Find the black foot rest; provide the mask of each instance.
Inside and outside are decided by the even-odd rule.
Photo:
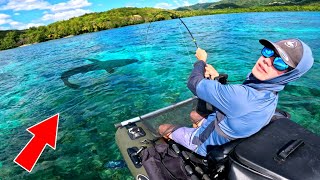
[[[139,127],[134,124],[131,125],[127,127],[128,131],[128,134],[131,139],[132,140],[133,140],[137,139],[146,135],[145,131],[140,127]]]
[[[136,168],[140,168],[142,165],[141,161],[142,163],[142,161],[139,155],[139,151],[138,153],[139,149],[136,147],[131,147],[133,148],[128,148],[127,151],[130,158],[132,162]]]

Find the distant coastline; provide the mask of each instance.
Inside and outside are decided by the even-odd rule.
[[[46,26],[32,27],[26,30],[20,30],[0,31],[0,50],[10,49],[13,48],[27,46],[31,44],[43,42],[55,39],[68,38],[77,35],[111,29],[126,26],[172,19],[179,17],[189,17],[206,15],[234,13],[253,12],[266,12],[289,11],[320,11],[320,3],[300,6],[296,5],[286,6],[261,6],[245,8],[206,9],[202,10],[167,10],[152,8],[123,8],[113,9],[105,12],[85,14],[85,15],[67,20],[53,23]],[[159,13],[162,11],[170,12],[172,13]]]

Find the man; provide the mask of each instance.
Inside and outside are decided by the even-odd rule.
[[[171,139],[202,156],[206,156],[207,152],[206,145],[220,145],[235,139],[248,137],[256,133],[269,123],[275,111],[278,100],[278,92],[285,88],[286,84],[299,78],[311,68],[313,63],[313,59],[311,49],[299,39],[288,39],[275,42],[276,43],[263,39],[259,41],[264,47],[261,51],[261,55],[252,70],[243,84],[233,85],[221,85],[218,81],[205,79],[205,76],[218,76],[218,72],[212,67],[206,66],[207,54],[203,49],[197,49],[196,54],[198,61],[194,64],[194,68],[188,80],[188,87],[192,93],[215,107],[215,111],[192,128],[184,127],[177,128],[173,125],[168,124],[164,124],[159,127],[159,133]],[[199,114],[190,114],[194,117],[201,118]]]

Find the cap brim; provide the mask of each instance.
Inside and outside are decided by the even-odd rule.
[[[264,46],[273,50],[284,60],[285,60],[285,63],[289,65],[291,67],[295,68],[296,66],[296,65],[292,63],[289,59],[287,54],[286,54],[284,50],[274,43],[268,40],[264,39],[260,39],[259,42]]]
[[[260,39],[259,42],[264,46],[271,49],[276,50],[276,48],[272,42],[265,39]]]

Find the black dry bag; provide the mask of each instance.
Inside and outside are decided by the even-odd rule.
[[[184,168],[184,163],[181,157],[172,150],[168,144],[156,144],[155,146],[151,147],[148,148],[143,151],[142,159],[142,163],[149,177],[149,179],[156,180],[175,180],[173,179],[182,180],[186,180],[190,179],[190,177],[186,175],[186,172]]]

